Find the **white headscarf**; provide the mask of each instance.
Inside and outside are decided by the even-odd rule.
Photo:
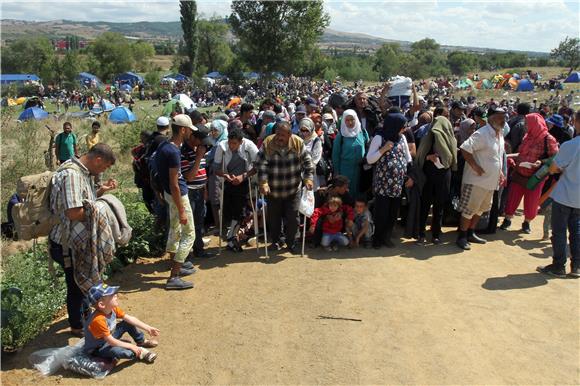
[[[361,131],[361,124],[357,115],[355,111],[350,109],[344,111],[341,121],[341,134],[343,137],[350,138],[356,137]],[[354,117],[355,123],[354,128],[349,128],[346,124],[346,116],[350,116]]]

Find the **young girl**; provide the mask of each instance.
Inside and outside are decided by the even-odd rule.
[[[342,233],[345,224],[344,217],[347,219],[347,229],[352,228],[353,212],[351,207],[347,205],[343,205],[342,200],[338,197],[334,196],[329,198],[326,204],[319,208],[316,208],[311,219],[310,233],[314,234],[318,221],[321,220],[322,235],[321,244],[327,251],[337,251],[339,246],[346,246],[350,243],[349,238]]]

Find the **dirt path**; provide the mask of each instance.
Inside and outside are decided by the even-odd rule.
[[[538,219],[533,225],[534,233],[523,237],[516,232],[499,233],[485,246],[475,246],[471,252],[461,254],[453,244],[454,233],[444,235],[445,245],[420,248],[408,242],[395,249],[342,251],[338,254],[310,251],[311,257],[293,257],[283,254],[266,263],[258,258],[253,250],[240,255],[226,254],[219,258],[202,263],[195,277],[196,289],[185,292],[164,292],[166,262],[146,260],[129,267],[114,277],[114,284],[122,285],[121,303],[127,311],[162,329],[156,364],[127,363],[102,381],[81,380],[83,384],[494,384],[578,384],[580,351],[579,299],[580,280],[553,280],[534,272],[536,265],[548,263],[551,250],[549,242],[539,242],[541,223]],[[48,384],[79,384],[81,379],[69,373],[43,379],[26,362],[27,355],[36,349],[65,345],[68,339],[64,321],[60,321],[16,356],[2,358],[2,383],[8,385],[37,383]]]

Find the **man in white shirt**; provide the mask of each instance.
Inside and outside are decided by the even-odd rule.
[[[464,170],[462,182],[461,197],[458,210],[461,214],[460,228],[456,245],[465,250],[471,250],[471,243],[483,244],[487,242],[475,234],[474,230],[482,214],[491,208],[494,192],[500,184],[504,182],[505,177],[502,172],[504,149],[504,140],[502,132],[505,124],[505,110],[493,105],[488,112],[488,123],[472,134],[461,146],[461,152],[466,162]]]

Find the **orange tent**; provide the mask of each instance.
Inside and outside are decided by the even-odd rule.
[[[233,97],[228,103],[226,107],[228,109],[236,106],[240,104],[241,104],[242,101],[240,97]]]

